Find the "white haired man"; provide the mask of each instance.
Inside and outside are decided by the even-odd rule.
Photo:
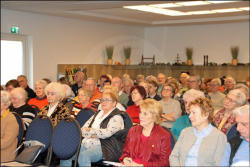
[[[236,119],[238,135],[229,140],[222,160],[220,166],[250,166],[249,149],[250,134],[249,131],[249,104],[245,105],[235,109],[234,112]]]

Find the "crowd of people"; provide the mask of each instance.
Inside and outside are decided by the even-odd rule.
[[[54,128],[62,120],[69,117],[76,118],[80,112],[86,112],[86,121],[81,128],[83,138],[78,158],[78,166],[91,166],[91,163],[103,160],[120,162],[125,166],[219,166],[250,165],[249,154],[249,93],[250,83],[249,78],[243,83],[237,83],[233,77],[229,76],[222,78],[204,78],[184,72],[177,78],[160,73],[156,76],[151,75],[147,76],[140,74],[134,80],[127,74],[120,76],[102,75],[98,79],[87,77],[83,71],[77,71],[74,78],[74,84],[70,85],[65,77],[53,82],[45,78],[35,82],[34,91],[29,87],[27,77],[23,74],[9,81],[1,89],[1,163],[15,160],[17,144],[18,128],[17,121],[12,113],[15,112],[20,115],[24,123],[26,131],[34,118],[38,115],[45,115],[50,118]],[[59,160],[54,155],[52,160],[63,166],[71,166],[75,157],[65,160]],[[226,136],[231,127],[237,124],[238,135],[229,140]],[[129,116],[131,123],[131,128],[125,120],[124,115]],[[171,139],[177,140],[173,148]]]

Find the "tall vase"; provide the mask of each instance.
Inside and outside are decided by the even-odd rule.
[[[108,65],[112,65],[113,64],[113,60],[112,59],[108,59],[107,62]]]
[[[125,61],[125,65],[130,65],[130,59],[126,58]]]
[[[232,64],[233,66],[237,66],[238,62],[238,60],[236,59],[232,59]]]
[[[193,66],[192,59],[188,59],[187,61],[187,65],[191,66],[192,64]]]

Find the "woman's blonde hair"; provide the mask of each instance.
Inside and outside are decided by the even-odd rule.
[[[81,88],[78,90],[78,94],[82,93],[88,97],[91,98],[93,95],[93,93],[90,89],[86,88]]]
[[[106,91],[105,93],[105,90],[102,94],[102,97],[104,95],[108,95],[113,101],[118,102],[118,97],[112,92]]]
[[[59,101],[61,101],[65,96],[65,92],[64,88],[61,83],[56,82],[52,82],[46,86],[45,89],[45,93],[47,97],[47,95],[49,90],[51,90],[55,91],[57,98],[58,96]]]
[[[119,95],[118,94],[119,92],[117,87],[110,85],[105,85],[103,88],[103,92],[111,92],[118,98]]]
[[[201,115],[204,116],[208,115],[208,122],[211,123],[213,119],[214,108],[213,108],[211,100],[207,98],[198,98],[196,99],[190,103],[190,106],[194,105],[199,107],[201,110]]]
[[[162,123],[161,122],[161,117],[163,110],[161,103],[153,99],[145,99],[145,101],[144,99],[140,105],[140,109],[143,110],[145,110],[149,112],[153,115],[155,119],[155,123],[158,124]]]

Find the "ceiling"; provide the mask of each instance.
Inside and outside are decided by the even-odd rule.
[[[234,12],[228,13],[207,14],[201,15],[177,16],[172,16],[149,13],[141,11],[128,9],[123,8],[123,6],[130,5],[136,5],[155,4],[166,3],[171,1],[1,1],[1,9],[5,9],[28,12],[71,18],[75,18],[85,20],[103,22],[113,23],[118,24],[124,24],[146,26],[176,25],[191,24],[204,24],[215,23],[236,22],[249,21],[249,11]],[[243,1],[228,3],[216,4],[212,4],[200,6],[179,7],[178,9],[182,11],[201,10],[210,10],[222,8],[249,7],[249,0]]]

